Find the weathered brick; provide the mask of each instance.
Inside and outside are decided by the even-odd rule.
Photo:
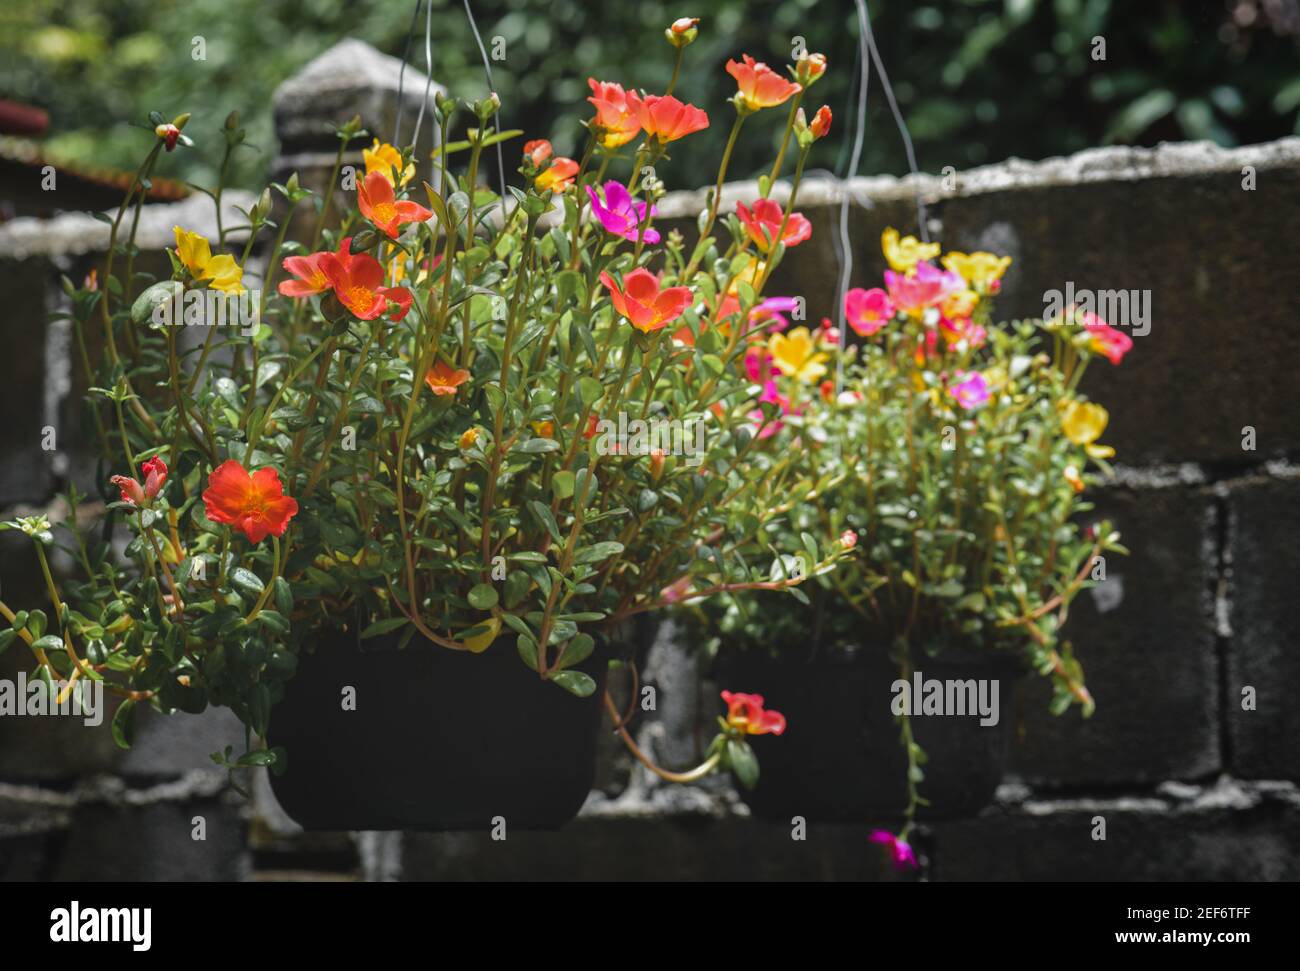
[[[1300,623],[1297,619],[1296,597],[1300,560],[1295,538],[1300,535],[1300,478],[1281,481],[1256,481],[1231,488],[1226,499],[1230,509],[1231,583],[1229,588],[1231,633],[1225,701],[1234,773],[1249,778],[1283,778],[1300,780],[1300,709],[1294,704],[1300,681]],[[1248,685],[1256,690],[1255,711],[1242,710],[1242,689]]]
[[[1105,583],[1078,596],[1065,631],[1083,665],[1087,684],[1097,703],[1096,714],[1084,721],[1075,707],[1058,718],[1047,713],[1050,685],[1033,675],[1024,685],[1021,741],[1013,747],[1013,767],[1036,784],[1076,786],[1158,782],[1169,778],[1200,778],[1219,769],[1218,670],[1209,589],[1214,575],[1213,548],[1215,524],[1213,498],[1199,488],[1157,488],[1104,490],[1090,519],[1111,518],[1132,555],[1107,557]]]
[[[19,501],[34,502],[44,498],[51,483],[47,452],[42,449],[42,430],[47,423],[45,396],[46,291],[44,284],[49,265],[42,259],[17,260],[2,258],[0,262],[0,294],[4,294],[5,308],[0,323],[0,339],[7,351],[0,359],[0,453],[5,459],[0,464],[0,506]]]
[[[931,835],[934,857],[933,878],[948,881],[1206,881],[1295,880],[1300,878],[1300,808],[1293,799],[1241,794],[1228,787],[1226,794],[1212,790],[1201,799],[1181,802],[1158,798],[1139,798],[1034,802],[989,810],[977,818],[937,825]],[[1104,817],[1106,840],[1093,840],[1094,818]]]

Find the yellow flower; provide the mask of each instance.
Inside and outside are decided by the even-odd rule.
[[[942,263],[945,268],[961,275],[972,287],[985,292],[995,283],[999,281],[1012,261],[1010,257],[1001,257],[982,251],[967,254],[955,251],[943,256]]]
[[[767,346],[776,367],[784,374],[805,383],[815,382],[825,374],[827,369],[823,362],[828,358],[827,354],[818,350],[819,344],[807,327],[797,327],[786,333],[774,333]]]
[[[756,288],[759,281],[766,271],[766,262],[750,256],[742,269],[735,275],[728,287],[727,296],[735,297],[739,296],[739,287],[742,282]]]
[[[479,430],[475,427],[471,427],[462,434],[459,439],[459,447],[466,450],[472,447],[477,441],[479,434]]]
[[[174,226],[177,257],[196,280],[207,280],[211,289],[229,293],[242,293],[242,270],[231,255],[222,254],[213,258],[208,240],[201,235]]]
[[[954,292],[945,299],[940,307],[942,315],[950,320],[962,320],[967,319],[972,315],[979,300],[979,295],[973,290],[966,289]]]
[[[403,171],[401,154],[394,146],[381,142],[376,138],[371,149],[363,149],[362,153],[367,175],[377,171],[391,184],[393,183],[393,170],[397,169],[402,171],[400,185],[406,185],[415,174],[415,167],[413,163],[408,164]]]
[[[882,235],[882,249],[887,261],[895,272],[912,273],[918,262],[931,259],[939,254],[941,250],[940,244],[922,243],[914,236],[900,237],[899,232],[891,227],[886,229]]]
[[[1104,431],[1108,423],[1108,413],[1105,408],[1097,404],[1073,401],[1069,401],[1062,404],[1062,426],[1067,437],[1073,444],[1084,446],[1089,456],[1102,459],[1109,458],[1115,454],[1112,447],[1094,444]]]

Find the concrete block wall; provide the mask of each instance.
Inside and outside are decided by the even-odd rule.
[[[916,840],[926,879],[1300,879],[1300,717],[1291,701],[1300,685],[1295,594],[1300,445],[1293,391],[1300,354],[1300,298],[1295,289],[1291,223],[1300,201],[1300,138],[1230,151],[1199,143],[1147,149],[1107,149],[1033,163],[1014,160],[958,174],[954,184],[928,177],[805,182],[797,205],[814,223],[813,239],[790,252],[770,292],[805,296],[811,322],[834,313],[840,203],[848,198],[853,285],[874,286],[884,268],[878,240],[885,225],[916,232],[916,193],[925,200],[929,232],[949,249],[993,249],[1015,257],[999,304],[1001,317],[1041,314],[1044,290],[1149,288],[1153,325],[1120,368],[1094,364],[1084,388],[1112,413],[1105,441],[1119,450],[1118,476],[1096,494],[1098,512],[1114,519],[1133,555],[1108,561],[1106,583],[1081,598],[1071,617],[1072,636],[1099,707],[1091,720],[1047,715],[1045,684],[1022,684],[1015,746],[998,802],[976,818],[923,827]],[[276,808],[263,780],[249,779],[255,798],[246,802],[206,760],[207,753],[238,741],[239,727],[225,712],[186,722],[146,721],[134,752],[117,753],[104,729],[0,719],[0,878],[425,879],[568,877],[619,879],[896,879],[862,825],[810,826],[806,841],[793,841],[788,827],[751,820],[725,779],[683,789],[661,786],[605,737],[596,791],[579,818],[557,834],[513,834],[502,843],[484,834],[302,834]],[[0,227],[0,329],[14,341],[49,343],[57,272],[81,271],[96,251],[94,225],[16,223]],[[65,471],[31,448],[50,411],[50,353],[1,359],[0,515],[47,504]],[[659,629],[642,674],[659,692],[659,710],[637,723],[638,742],[669,764],[688,765],[717,710],[716,693],[671,625]],[[0,533],[0,588],[11,602],[38,598],[28,554]],[[287,141],[321,186],[333,157],[302,126],[285,128]],[[676,193],[660,205],[665,219],[688,229],[703,193]],[[724,210],[756,193],[753,185],[731,184],[724,191]],[[0,677],[10,677],[25,660],[15,649],[0,661]],[[342,122],[348,107],[390,103],[361,94],[339,102]],[[144,249],[165,246],[171,215],[158,214],[162,234]],[[193,819],[206,819],[207,841],[192,840]],[[1090,838],[1099,816],[1108,828],[1104,844]],[[1245,427],[1254,428],[1255,450],[1242,449]],[[1254,689],[1254,709],[1243,708],[1243,689]],[[334,57],[368,57],[356,46]]]

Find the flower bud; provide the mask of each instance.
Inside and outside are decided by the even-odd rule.
[[[167,123],[158,125],[155,129],[155,135],[163,140],[166,152],[170,152],[174,149],[181,134],[180,128],[173,124]]]
[[[852,530],[845,530],[840,537],[840,543],[843,548],[847,550],[853,549],[856,545],[858,540],[858,534]]]
[[[814,139],[820,139],[826,136],[829,132],[832,120],[832,114],[829,106],[823,105],[816,113],[809,127]]]
[[[146,501],[144,490],[140,483],[132,477],[119,475],[111,476],[110,482],[119,488],[121,501],[134,506],[143,506]]]
[[[664,471],[666,458],[665,452],[661,449],[655,448],[649,452],[651,476],[653,482],[657,483],[662,477]]]
[[[806,88],[820,78],[827,68],[827,59],[825,55],[819,53],[805,54],[797,60],[795,67],[795,80],[805,88]]]
[[[479,431],[477,427],[471,427],[461,434],[459,441],[459,447],[463,450],[467,450],[473,446],[477,441],[479,436]]]
[[[684,17],[677,20],[665,31],[665,36],[669,43],[680,50],[693,42],[698,35],[698,28],[699,18]]]
[[[150,501],[156,497],[167,479],[168,469],[163,459],[159,455],[142,463],[141,471],[147,477],[143,488],[145,497]]]

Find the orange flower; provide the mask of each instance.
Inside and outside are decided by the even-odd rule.
[[[289,519],[298,512],[298,504],[294,499],[284,495],[278,473],[272,468],[263,468],[250,475],[239,462],[229,459],[211,473],[208,488],[202,495],[209,521],[236,526],[252,543],[259,543],[269,534],[279,537],[285,533]]]
[[[340,254],[326,253],[321,255],[320,266],[330,283],[338,300],[356,317],[363,320],[372,320],[384,313],[390,301],[398,305],[398,311],[392,315],[392,320],[402,320],[410,308],[413,296],[406,287],[387,287],[383,285],[384,275],[382,266],[375,258],[363,253],[344,257]]]
[[[524,158],[530,161],[533,166],[539,167],[553,155],[553,147],[547,139],[538,139],[527,142],[523,147]]]
[[[780,712],[764,709],[764,696],[723,690],[720,695],[729,708],[726,718],[728,726],[744,734],[765,734],[782,735],[787,726],[786,718]]]
[[[764,63],[755,61],[751,56],[746,54],[741,63],[729,59],[726,69],[738,83],[738,104],[748,111],[753,111],[782,104],[792,96],[803,90],[801,84],[785,80]]]
[[[781,241],[788,249],[811,237],[812,230],[810,222],[800,213],[792,212],[786,220],[782,207],[772,199],[761,198],[756,200],[752,211],[742,203],[737,202],[737,213],[749,236],[760,250],[766,253],[770,251],[779,232]],[[786,224],[782,232],[782,221]]]
[[[401,231],[401,226],[410,222],[424,222],[432,217],[432,211],[408,200],[396,200],[393,187],[384,174],[378,171],[368,173],[358,189],[358,206],[362,214],[390,238],[397,238]]]
[[[707,113],[692,105],[683,103],[671,96],[658,96],[650,95],[643,98],[634,91],[627,93],[627,104],[648,136],[656,137],[661,143],[672,142],[694,132],[707,128],[709,124]]]
[[[458,388],[470,379],[470,373],[466,370],[458,370],[438,359],[426,374],[424,379],[426,384],[433,393],[438,396],[455,395]]]
[[[673,287],[661,290],[656,276],[644,268],[639,268],[624,276],[622,290],[608,272],[601,272],[600,281],[610,291],[610,299],[618,313],[630,321],[634,327],[646,333],[660,329],[680,316],[691,303],[693,298],[690,288],[685,286]]]
[[[613,82],[601,82],[589,77],[588,82],[593,94],[587,100],[596,108],[596,116],[590,124],[597,130],[603,147],[612,148],[620,146],[631,140],[641,129],[641,124],[629,100],[629,96],[622,86]]]
[[[550,166],[535,178],[535,185],[541,191],[551,190],[558,193],[562,193],[571,187],[579,168],[578,163],[570,158],[562,157],[556,157]]]

